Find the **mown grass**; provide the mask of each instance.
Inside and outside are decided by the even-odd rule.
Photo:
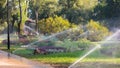
[[[35,55],[31,54],[34,52],[32,50],[26,49],[21,50],[23,49],[19,50],[17,50],[16,53],[17,54],[21,56],[25,57],[32,60],[38,61],[44,63],[52,63],[56,64],[54,63],[65,64],[70,64],[76,61],[77,60],[87,52],[85,51],[79,51],[71,52],[67,53],[69,52],[64,53],[60,53],[46,54],[47,55],[39,54]],[[94,52],[82,60],[81,62],[105,62],[110,63],[115,62],[120,63],[120,58],[114,58],[107,55],[103,55],[98,52],[100,51],[96,51]]]
[[[67,53],[61,53],[47,54],[45,55],[41,54],[33,55],[31,51],[31,55],[29,51],[29,55],[28,53],[27,55],[28,52],[26,51],[24,51],[24,54],[19,53],[18,55],[20,55],[24,57],[28,58],[32,60],[34,60],[44,63],[71,63],[75,61],[82,53],[83,55],[83,51],[79,51]],[[16,53],[18,53],[17,50]],[[20,51],[19,50],[19,52],[20,52]],[[26,53],[26,56],[25,54]]]
[[[79,51],[71,52],[57,53],[47,54],[45,55],[41,54],[33,55],[33,50],[22,48],[19,47],[21,46],[11,46],[11,51],[10,52],[14,54],[18,54],[17,55],[25,57],[32,60],[38,61],[44,63],[56,64],[54,63],[63,64],[70,64],[76,61],[77,60],[87,52],[88,51]],[[80,62],[101,62],[112,63],[113,62],[120,63],[120,58],[114,58],[107,55],[104,55],[99,52],[99,50],[92,53]],[[0,44],[0,49],[7,51],[6,48],[6,46],[4,45],[1,46]]]
[[[86,58],[81,61],[83,62],[98,62],[111,63],[119,63],[120,65],[120,58]]]

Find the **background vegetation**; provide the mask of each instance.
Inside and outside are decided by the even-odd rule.
[[[16,34],[16,37],[18,37],[18,39],[13,41],[11,38],[11,43],[18,42],[21,44],[16,43],[11,45],[11,52],[18,55],[22,56],[45,63],[73,63],[76,59],[84,54],[90,49],[95,46],[96,42],[100,41],[104,39],[111,34],[111,29],[115,27],[119,29],[120,24],[119,23],[120,13],[119,15],[120,9],[120,0],[10,0],[7,4],[7,0],[0,0],[0,42],[1,42],[0,49],[5,50],[5,46],[6,47],[3,43],[7,43],[6,40],[1,40],[2,34],[6,34],[8,25],[7,18],[7,10],[9,10],[9,18],[10,30],[10,34]],[[56,53],[44,55],[42,54],[37,55],[33,55],[33,52],[36,47],[41,47],[44,46],[49,46],[62,47],[66,49],[66,53]],[[94,62],[99,56],[100,61],[103,61],[106,56],[97,51],[94,51],[96,52],[92,54],[86,58],[83,62],[85,61],[90,62],[88,61],[92,61]],[[33,30],[34,34],[35,32],[39,34],[39,36],[37,35],[32,34],[31,35],[32,31],[27,33],[26,35],[25,29],[25,25],[29,27]],[[36,43],[31,45],[31,48],[21,48],[21,45],[25,44],[26,45],[32,42],[36,42],[36,39],[38,42]],[[117,58],[114,59],[108,58],[109,56],[107,55],[107,61],[110,60],[110,61],[114,60],[118,62],[120,62],[120,58],[119,60],[120,55],[118,54],[117,53]],[[115,21],[119,21],[116,24]],[[26,25],[26,23],[30,25],[31,26]],[[39,40],[44,40],[42,41],[38,41]],[[89,59],[89,58],[93,58],[94,59]],[[103,49],[103,51],[105,50],[107,49]],[[9,6],[6,5],[9,4]]]

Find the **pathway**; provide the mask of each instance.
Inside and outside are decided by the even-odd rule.
[[[3,51],[0,51],[0,68],[54,68],[49,65],[44,64],[33,61],[31,61],[25,58],[11,54]]]

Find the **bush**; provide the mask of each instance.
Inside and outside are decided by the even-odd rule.
[[[86,39],[79,39],[78,42],[78,47],[82,49],[85,49],[91,46],[92,43],[88,40]]]
[[[62,41],[64,41],[64,39],[69,39],[73,41],[75,41],[79,39],[80,37],[79,36],[83,33],[83,29],[81,25],[77,26],[74,25],[74,27],[70,29],[69,29],[65,32],[57,36],[58,39]]]
[[[55,46],[63,47],[66,48],[67,53],[68,52],[72,52],[78,50],[78,43],[76,41],[72,41],[68,39],[63,40],[65,41],[59,41],[55,42]]]
[[[102,25],[98,22],[91,20],[90,21],[87,25],[87,29],[88,33],[87,39],[93,41],[99,41],[103,39],[104,38],[109,35],[109,31],[106,27]]]
[[[55,46],[61,46],[67,49],[68,52],[73,52],[78,50],[82,50],[88,48],[91,44],[91,42],[87,40],[83,39],[82,39],[78,41],[72,41],[68,39],[63,40],[65,41],[57,41],[55,44]]]
[[[7,22],[3,22],[5,23],[1,23],[0,28],[0,33],[4,31],[7,27]]]
[[[33,44],[38,47],[45,46],[54,46],[54,42],[53,41],[45,40],[46,41],[41,41],[37,43]]]
[[[55,16],[54,18],[52,17],[46,18],[48,19],[43,19],[39,21],[39,25],[40,27],[39,28],[40,32],[41,32],[45,34],[50,34],[60,32],[67,29],[71,27],[71,25],[68,20],[64,19],[61,17]]]

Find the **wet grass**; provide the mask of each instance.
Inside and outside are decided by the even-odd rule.
[[[25,57],[32,60],[38,61],[43,63],[56,64],[70,64],[74,62],[80,58],[80,57],[86,53],[86,51],[81,51],[69,52],[59,53],[45,54],[47,55],[39,54],[33,55],[33,50],[22,48],[19,47],[21,46],[11,46],[11,48],[10,52],[20,56]],[[101,62],[112,63],[113,62],[120,63],[120,58],[114,58],[107,55],[100,54],[99,50],[97,51],[96,51],[91,54],[80,62]],[[0,49],[5,50],[3,51],[8,51],[9,52],[6,48],[6,46],[4,45],[1,46],[0,44]]]
[[[98,62],[111,63],[119,63],[120,65],[120,58],[86,58],[81,61],[82,62]]]
[[[38,54],[36,55],[30,54],[30,51],[28,55],[27,53],[25,56],[25,52],[28,53],[26,52],[28,51],[24,51],[24,54],[20,54],[20,53],[18,54],[24,57],[28,58],[32,60],[38,61],[44,63],[65,63],[65,64],[74,62],[83,52],[81,51],[72,52],[68,53],[55,53],[43,55],[44,54]],[[17,51],[16,50],[16,52],[17,52]],[[33,52],[31,52],[31,53],[32,53]]]
[[[49,63],[58,64],[56,63],[63,64],[70,64],[74,62],[80,58],[81,56],[85,54],[85,51],[77,51],[73,52],[59,53],[46,54],[46,55],[41,54],[33,55],[33,51],[28,49],[20,49],[22,50],[18,50],[17,49],[16,54],[27,58],[33,60],[38,61],[44,63]],[[82,62],[103,62],[112,63],[113,62],[120,63],[120,58],[117,58],[111,57],[107,55],[105,55],[99,54],[99,51],[95,51],[97,52],[94,52],[90,55],[81,61]]]

